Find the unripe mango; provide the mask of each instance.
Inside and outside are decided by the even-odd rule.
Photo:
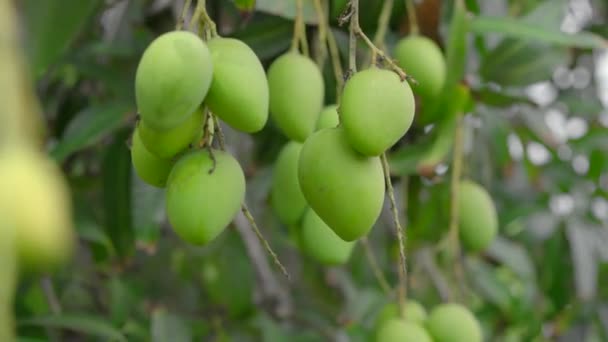
[[[433,309],[427,321],[427,329],[435,341],[442,342],[460,342],[464,341],[471,342],[481,342],[483,339],[482,331],[479,323],[475,316],[465,307],[459,304],[453,303],[442,304]]]
[[[140,131],[140,124],[135,130],[132,137],[131,154],[131,161],[136,173],[142,180],[150,185],[161,188],[165,186],[167,178],[174,163],[171,159],[164,159],[160,158],[148,151],[141,140]]]
[[[13,229],[19,263],[26,269],[37,271],[47,271],[63,263],[71,256],[75,242],[72,219],[72,206],[68,186],[58,166],[45,155],[32,148],[19,146],[6,146],[0,153],[0,216],[5,225],[1,229]]]
[[[273,62],[268,71],[268,79],[270,94],[270,111],[272,119],[278,128],[291,140],[302,142],[313,132],[323,105],[324,93],[324,84],[322,75],[316,64],[309,58],[298,53],[290,52],[279,57]]]
[[[242,169],[236,159],[226,152],[214,150],[215,166],[208,150],[199,150],[187,154],[181,157],[175,165],[169,176],[167,183],[166,202],[166,208],[168,219],[177,235],[188,242],[197,245],[205,245],[219,235],[233,219],[238,212],[245,195],[245,179]]]
[[[353,241],[367,234],[376,221],[381,211],[384,199],[385,187],[383,172],[379,157],[366,157],[353,150],[349,144],[343,128],[327,128],[315,133],[307,139],[300,153],[298,168],[298,178],[302,192],[310,206],[333,231],[341,238],[346,241]]]
[[[425,100],[433,100],[437,98],[441,92],[445,83],[447,72],[445,59],[441,50],[434,41],[426,37],[418,35],[411,35],[400,40],[395,48],[394,55],[397,60],[400,67],[404,69],[406,73],[414,78],[419,83],[413,87],[414,92],[418,94]]]
[[[377,333],[376,340],[378,342],[433,342],[432,338],[424,328],[418,324],[398,318],[393,318],[384,323]]]
[[[403,310],[404,314],[403,316],[406,320],[414,323],[423,324],[427,317],[427,313],[425,309],[421,304],[416,301],[412,300],[408,300],[405,304]],[[398,305],[395,303],[389,303],[382,308],[377,317],[375,326],[379,328],[386,322],[391,319],[400,317],[399,312]]]
[[[213,79],[208,93],[205,102],[213,113],[235,129],[250,133],[260,131],[265,125],[268,119],[269,101],[269,94],[268,83],[264,69],[259,59],[250,47],[242,41],[231,38],[214,38],[207,43],[211,53],[213,64]]]
[[[339,116],[337,110],[337,105],[329,105],[324,108],[320,114],[316,126],[316,130],[320,130],[324,128],[333,128],[339,126]]]
[[[271,189],[271,204],[274,211],[280,221],[286,225],[295,225],[299,222],[308,204],[300,188],[298,178],[298,162],[302,145],[303,144],[293,141],[286,144],[282,149],[278,156],[273,173],[273,181]]]
[[[415,108],[414,98],[410,87],[406,81],[402,82],[397,74],[391,71],[380,69],[375,66],[354,75],[345,85],[340,109],[341,121],[350,143],[355,150],[367,156],[378,156],[401,139],[410,127],[414,118]]]
[[[162,35],[155,39],[146,49],[139,63],[136,74],[135,87],[136,100],[139,112],[141,116],[151,128],[161,131],[170,129],[185,121],[192,112],[201,104],[207,93],[212,79],[212,63],[209,51],[205,43],[196,34],[186,31],[173,31]]]
[[[497,234],[498,228],[498,221],[496,209],[491,197],[483,187],[469,180],[462,180],[459,186],[459,205],[459,229],[461,241],[466,248],[471,251],[478,251],[487,248],[494,240]]]
[[[138,128],[141,141],[147,150],[157,157],[163,159],[168,159],[173,157],[188,147],[203,129],[202,125],[203,115],[202,109],[198,108],[182,123],[175,127],[168,130],[158,131],[150,127],[142,119],[138,124]]]
[[[304,215],[301,228],[300,239],[300,246],[305,254],[325,265],[339,265],[347,262],[355,245],[355,242],[347,242],[340,238],[313,210],[309,208]]]

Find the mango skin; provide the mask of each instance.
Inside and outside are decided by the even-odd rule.
[[[141,116],[151,128],[159,131],[171,129],[185,121],[192,112],[201,104],[207,93],[211,83],[213,70],[211,56],[205,43],[195,34],[185,31],[173,31],[160,36],[151,43],[144,52],[137,68],[135,83],[135,92],[138,109]]]
[[[340,122],[339,117],[337,110],[337,105],[329,105],[324,108],[321,112],[318,119],[316,126],[316,131],[320,130],[324,128],[333,128],[338,126]]]
[[[404,316],[407,321],[420,324],[423,324],[427,318],[427,313],[425,309],[421,304],[416,301],[412,300],[408,300],[405,304],[403,311],[404,311]],[[395,318],[399,318],[399,314],[398,305],[395,303],[390,303],[385,305],[379,313],[377,317],[375,326],[379,328],[380,327],[389,320]]]
[[[0,153],[0,208],[0,216],[5,226],[0,226],[0,230],[13,229],[18,260],[21,267],[29,271],[40,272],[50,271],[63,264],[69,259],[73,252],[75,245],[75,237],[72,219],[72,205],[68,185],[59,167],[44,154],[30,147],[12,145],[3,147]],[[4,234],[0,234],[3,238],[7,238]]]
[[[394,72],[373,67],[357,73],[346,83],[343,94],[340,111],[342,123],[350,143],[355,150],[367,156],[379,156],[403,137],[412,124],[415,112],[415,102],[410,86],[405,82],[401,82],[398,75]]]
[[[300,247],[307,255],[324,265],[328,266],[345,264],[349,259],[353,249],[356,243],[344,241],[338,236],[334,232],[312,209],[308,209],[304,215],[301,228],[300,237]]]
[[[213,64],[213,79],[208,93],[205,102],[213,113],[235,129],[250,133],[260,131],[265,125],[268,119],[269,103],[269,87],[264,69],[259,59],[250,47],[242,41],[231,38],[214,38],[207,43],[211,53]]]
[[[302,142],[313,132],[319,115],[323,107],[324,95],[324,84],[322,75],[316,64],[309,58],[298,53],[288,52],[279,57],[273,62],[268,71],[268,81],[270,93],[270,109],[271,117],[278,128],[291,140]]]
[[[148,126],[145,121],[141,120],[138,124],[139,133],[141,141],[147,150],[158,158],[164,159],[168,159],[173,157],[187,148],[202,130],[203,112],[199,107],[184,122],[173,128],[165,131],[158,131]]]
[[[384,323],[377,333],[376,342],[433,342],[433,340],[425,328],[415,323],[397,318],[393,318]]]
[[[230,223],[239,211],[245,195],[245,178],[241,167],[236,159],[226,152],[216,150],[212,151],[216,161],[215,168],[212,173],[208,173],[213,167],[213,162],[207,150],[201,150],[187,153],[179,159],[170,174],[167,182],[166,201],[166,208],[168,219],[177,235],[187,242],[196,245],[205,245],[218,236]]]
[[[435,341],[446,342],[460,342],[464,341],[471,342],[479,342],[483,341],[483,337],[481,327],[475,316],[465,307],[459,304],[454,303],[440,304],[432,310],[427,321],[427,329]]]
[[[341,238],[346,241],[353,241],[367,234],[378,218],[384,201],[385,183],[380,159],[376,157],[369,158],[361,155],[352,149],[348,142],[343,128],[327,128],[315,133],[307,139],[302,148],[298,166],[298,177],[301,190],[310,206],[333,231]]]
[[[425,100],[430,101],[436,99],[440,94],[443,89],[446,80],[447,72],[447,68],[445,58],[439,46],[432,39],[418,35],[411,35],[400,40],[395,47],[394,54],[399,66],[404,69],[406,73],[412,76],[418,83],[413,88],[414,93],[418,94]]]
[[[286,225],[294,225],[298,224],[305,210],[308,205],[300,188],[298,177],[298,161],[303,144],[293,141],[286,144],[279,153],[273,172],[273,182],[271,188],[271,205],[276,215],[281,222]]]
[[[467,250],[474,252],[482,250],[488,247],[495,240],[498,230],[498,219],[496,209],[492,199],[486,190],[478,184],[468,180],[462,180],[459,185],[459,229],[461,241]]]
[[[164,159],[160,158],[148,151],[141,140],[140,131],[140,125],[138,125],[135,130],[132,137],[131,154],[131,161],[135,171],[139,178],[150,185],[161,188],[165,187],[166,181],[174,163],[171,159]]]

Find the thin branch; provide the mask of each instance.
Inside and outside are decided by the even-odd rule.
[[[364,237],[360,240],[363,246],[366,254],[366,257],[374,274],[374,275],[380,286],[387,296],[391,294],[391,288],[381,269],[380,268],[367,237]]]
[[[445,302],[449,300],[450,296],[450,288],[445,278],[441,273],[434,259],[434,254],[433,256],[432,251],[427,248],[420,251],[418,254],[421,265],[428,275],[433,285],[442,301]]]
[[[381,156],[382,164],[389,198],[393,217],[393,221],[396,231],[398,240],[400,260],[399,273],[399,284],[398,288],[399,298],[399,304],[400,308],[404,307],[405,300],[407,297],[407,263],[405,249],[405,242],[406,236],[404,230],[399,221],[399,215],[394,195],[394,191],[390,176],[390,169],[385,152]],[[399,311],[403,313],[403,310]]]
[[[410,31],[409,34],[417,34],[419,33],[419,29],[417,20],[416,9],[414,4],[414,0],[405,0],[406,10],[407,8],[408,19],[410,27]]]
[[[327,41],[335,77],[336,79],[336,89],[337,87],[336,96],[336,103],[339,103],[342,94],[342,90],[344,83],[344,74],[342,66],[341,59],[339,51],[335,37],[331,29],[327,30]]]
[[[462,113],[458,113],[456,119],[456,129],[454,139],[453,161],[451,179],[450,201],[451,205],[450,210],[449,235],[449,244],[451,251],[451,256],[455,257],[456,261],[454,267],[455,276],[459,281],[463,279],[463,269],[460,256],[459,225],[459,196],[460,180],[462,171],[463,153],[463,130]]]
[[[62,313],[62,308],[59,300],[56,293],[52,280],[49,276],[45,276],[40,280],[40,284],[47,302],[53,314],[57,315]]]
[[[181,13],[181,14],[176,25],[176,30],[181,30],[183,27],[186,20],[186,17],[190,8],[192,0],[185,0]]]
[[[378,26],[374,38],[373,43],[377,46],[384,47],[384,42],[385,36],[387,31],[390,19],[390,15],[394,4],[394,0],[385,0],[379,16],[378,22]]]
[[[323,7],[320,0],[313,0],[313,4],[315,9],[316,14],[318,23],[318,39],[319,49],[318,53],[316,57],[316,61],[320,68],[323,68],[327,55],[327,36],[328,26],[327,17],[324,12]]]
[[[349,76],[357,72],[356,60],[357,48],[357,37],[358,31],[360,31],[358,19],[358,0],[350,0],[350,17],[349,40]]]
[[[292,38],[291,47],[292,52],[298,50],[298,44],[300,45],[302,53],[307,56],[309,55],[308,43],[306,36],[305,24],[303,18],[303,11],[302,0],[296,0],[296,14],[294,22],[294,33]]]

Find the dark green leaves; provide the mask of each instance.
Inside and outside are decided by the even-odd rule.
[[[64,314],[60,315],[38,316],[18,321],[18,326],[38,326],[52,328],[58,328],[75,331],[92,336],[96,336],[111,341],[122,341],[126,342],[127,340],[120,331],[101,318],[79,314],[80,315],[76,315]]]

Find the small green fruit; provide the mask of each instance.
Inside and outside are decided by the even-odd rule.
[[[320,130],[324,128],[333,128],[338,126],[339,122],[339,116],[337,110],[337,105],[329,105],[323,109],[318,119],[315,130]]]
[[[441,50],[434,41],[426,37],[418,35],[412,35],[400,40],[396,46],[394,55],[401,67],[419,83],[413,87],[414,92],[421,95],[424,99],[433,100],[437,98],[441,92],[445,83],[447,73],[445,60]]]
[[[423,324],[427,317],[427,313],[425,309],[421,304],[416,301],[412,300],[408,300],[405,304],[404,309],[404,317],[407,321],[420,324]],[[389,303],[380,311],[377,317],[375,326],[379,328],[386,322],[391,319],[399,317],[398,305],[394,303]]]
[[[323,78],[317,65],[309,58],[297,53],[289,52],[279,57],[273,62],[268,71],[268,79],[270,94],[270,112],[273,120],[277,126],[289,139],[302,142],[313,132],[323,105],[324,93],[324,87]]]
[[[161,131],[170,129],[185,121],[188,117],[202,102],[209,89],[212,78],[212,63],[209,51],[205,43],[196,35],[187,31],[173,31],[162,35],[155,39],[146,49],[138,65],[135,83],[136,102],[141,116],[151,128]]]
[[[2,222],[6,226],[0,226],[0,230],[5,230],[13,229],[20,265],[26,269],[34,271],[48,271],[65,262],[71,256],[75,243],[72,220],[72,206],[68,186],[58,166],[45,155],[29,147],[15,146],[6,146],[0,153],[0,210],[0,215]],[[1,238],[7,238],[4,231],[0,231]]]
[[[141,120],[138,125],[139,134],[142,142],[147,150],[159,158],[164,159],[168,159],[173,157],[187,148],[199,134],[202,130],[202,125],[203,113],[199,107],[186,121],[171,129],[162,131],[158,131],[148,126],[144,120]]]
[[[379,158],[375,157],[371,158],[363,156],[353,150],[349,145],[343,128],[327,128],[315,133],[307,139],[300,153],[298,169],[298,179],[304,196],[311,207],[333,231],[345,241],[353,241],[367,234],[378,218],[384,201],[385,186],[383,172]]]
[[[478,251],[487,248],[494,240],[497,234],[498,228],[498,221],[496,209],[491,197],[483,187],[471,181],[465,180],[460,182],[459,193],[459,225],[460,237],[465,247],[471,251]]]
[[[341,239],[312,209],[308,209],[304,215],[301,229],[300,246],[305,253],[312,258],[325,265],[339,265],[347,262],[355,245],[355,242],[348,242]]]
[[[142,180],[150,185],[161,188],[165,186],[167,178],[173,165],[173,161],[170,159],[164,159],[160,158],[148,151],[141,140],[140,129],[140,124],[133,133],[131,149],[131,161],[136,173]]]
[[[428,332],[423,327],[416,323],[397,318],[393,318],[384,323],[377,333],[376,342],[432,342],[433,341]]]
[[[273,173],[273,181],[271,189],[271,205],[278,218],[283,224],[290,225],[294,225],[299,222],[308,204],[300,188],[298,178],[298,161],[303,144],[293,141],[286,144],[280,152],[275,165]]]
[[[373,67],[355,74],[345,85],[340,111],[342,123],[350,143],[356,151],[368,156],[378,156],[397,142],[407,132],[413,121],[415,110],[415,102],[410,86],[405,82],[400,81],[399,76],[394,72]]]
[[[205,101],[212,112],[235,129],[250,133],[260,131],[265,125],[268,119],[269,101],[269,94],[268,83],[264,69],[259,59],[250,47],[242,41],[231,38],[214,38],[207,43],[212,56],[213,64],[213,80]]]
[[[442,342],[481,342],[483,338],[481,327],[475,316],[465,307],[459,304],[451,303],[446,304],[442,304],[433,309],[427,321],[427,328],[435,341]]]
[[[169,176],[167,183],[166,202],[167,216],[176,233],[184,240],[193,244],[200,245],[206,244],[219,235],[233,219],[238,212],[245,195],[245,178],[239,163],[229,154],[223,151],[213,150],[216,166],[208,151],[200,150],[184,155],[175,165]]]

